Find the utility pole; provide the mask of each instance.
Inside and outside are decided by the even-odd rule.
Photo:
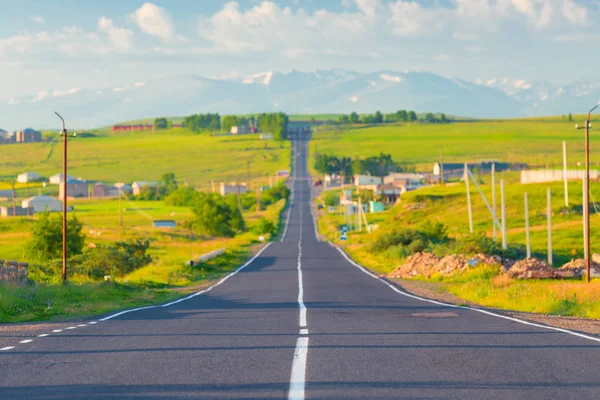
[[[501,209],[502,223],[502,247],[503,249],[507,249],[506,219],[505,200],[504,180],[501,180],[501,205],[502,211]]]
[[[119,186],[119,224],[121,228],[123,227],[122,210],[122,186]]]
[[[56,112],[54,113],[62,120],[62,127],[61,134],[63,137],[63,175],[62,184],[63,182],[62,191],[63,202],[62,229],[62,250],[63,254],[62,267],[62,274],[63,284],[67,284],[67,256],[68,258],[67,249],[67,163],[68,159],[67,150],[67,139],[68,135],[64,120],[62,116]],[[76,133],[72,135],[75,137]]]
[[[591,113],[598,107],[598,103],[588,112],[585,124],[585,171],[584,210],[585,214],[584,221],[584,236],[585,258],[587,278],[587,282],[590,282],[591,264],[590,253],[590,228],[589,205],[590,192],[589,177],[589,131],[591,127]],[[577,125],[576,125],[576,130],[581,128]]]
[[[548,264],[551,265],[553,264],[552,251],[552,224],[551,220],[552,220],[551,197],[551,190],[548,186],[547,191],[547,213],[548,235]]]
[[[260,188],[260,181],[256,186],[256,200],[257,206],[256,210],[257,212],[261,211]]]
[[[496,201],[496,186],[495,167],[495,163],[492,163],[491,169],[491,173],[492,195],[492,205],[493,227],[493,237],[496,242],[497,238],[496,219],[497,208]]]
[[[470,233],[473,233],[473,229],[472,208],[470,192],[470,185],[469,183],[468,166],[466,162],[464,165],[464,180],[466,184],[466,188],[467,200],[468,209],[469,229]]]
[[[442,186],[444,186],[445,185],[444,168],[443,149],[441,147],[440,152],[440,181]]]
[[[525,215],[526,233],[526,257],[529,258],[531,257],[530,234],[529,229],[529,221],[528,200],[528,194],[526,191],[524,194]]]
[[[565,207],[569,207],[568,185],[568,178],[567,173],[568,175],[567,166],[567,160],[566,145],[566,141],[563,141],[563,169],[564,191],[564,195]]]
[[[12,182],[11,180],[12,193],[13,211],[13,216],[15,216],[17,215],[16,210],[16,190],[15,188],[16,182],[14,179]]]

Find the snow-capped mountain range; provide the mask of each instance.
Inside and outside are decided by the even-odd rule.
[[[408,109],[420,112],[444,112],[448,114],[480,118],[492,118],[581,113],[600,100],[600,82],[579,82],[562,86],[543,81],[531,82],[506,78],[470,81],[456,78],[448,78],[428,72],[400,72],[385,70],[368,73],[360,73],[339,69],[308,72],[293,70],[285,72],[262,72],[235,79],[212,79],[194,75],[183,75],[159,78],[101,90],[80,88],[44,90],[34,95],[11,99],[0,99],[0,128],[17,129],[27,126],[49,128],[58,125],[53,111],[58,110],[68,118],[69,125],[78,129],[94,128],[126,120],[157,116],[188,115],[194,113],[218,112],[222,115],[277,111],[293,114],[326,113],[347,113],[353,111],[361,113],[386,112]]]

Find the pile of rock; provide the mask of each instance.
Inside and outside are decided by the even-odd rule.
[[[507,275],[512,278],[518,279],[545,278],[553,278],[555,270],[545,262],[536,258],[525,258],[527,259],[520,260],[513,264],[507,272]]]
[[[557,272],[564,276],[559,277],[575,277],[579,278],[586,275],[586,264],[584,259],[574,259],[567,263],[562,266]],[[595,278],[600,277],[600,264],[593,259],[590,266],[590,277]]]
[[[451,255],[440,258],[430,253],[422,252],[412,255],[407,259],[405,264],[397,267],[389,276],[393,278],[408,278],[420,275],[421,276],[429,277],[434,274],[451,275],[479,265],[503,266],[503,260],[497,256],[488,256],[484,254],[478,254],[472,257],[468,257],[463,255]]]

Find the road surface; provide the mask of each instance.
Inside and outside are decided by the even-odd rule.
[[[0,399],[141,399],[283,398],[346,399],[600,399],[600,343],[597,338],[549,329],[494,315],[413,298],[350,262],[337,248],[317,240],[310,204],[311,190],[307,172],[307,141],[294,140],[294,172],[292,205],[282,241],[270,244],[245,266],[209,290],[172,304],[110,315],[104,318],[49,331],[0,350]]]

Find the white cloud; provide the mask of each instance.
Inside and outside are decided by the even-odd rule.
[[[45,23],[45,18],[41,16],[31,16],[32,21],[33,21],[38,24],[42,24]]]
[[[41,101],[47,97],[51,95],[50,92],[44,90],[38,92],[35,98],[32,99],[31,102],[37,102]]]
[[[174,25],[171,18],[166,10],[152,3],[145,3],[133,13],[128,16],[129,20],[135,22],[140,29],[145,33],[149,35],[154,36],[166,41],[172,39],[174,36]]]
[[[78,87],[74,88],[73,88],[61,91],[62,90],[53,90],[51,94],[52,97],[58,97],[70,95],[74,94],[80,91],[82,89]]]
[[[437,9],[422,7],[419,3],[412,1],[407,1],[399,0],[395,3],[388,4],[392,15],[388,18],[388,23],[391,28],[393,33],[400,36],[412,36],[420,34],[428,34],[433,33],[442,29],[443,25],[441,18],[441,13]]]
[[[565,18],[571,23],[576,24],[586,24],[588,21],[588,11],[586,7],[578,5],[575,1],[571,0],[563,0],[562,9],[562,13]]]
[[[221,51],[238,52],[265,51],[281,51],[289,57],[297,57],[305,49],[318,48],[323,46],[323,38],[327,38],[329,45],[333,47],[353,43],[368,36],[367,24],[373,23],[372,18],[362,13],[337,13],[319,9],[310,15],[300,9],[295,13],[288,7],[282,7],[271,1],[264,1],[244,11],[240,10],[239,4],[234,1],[230,1],[209,18],[200,18],[199,23],[200,35],[211,42],[213,46]]]
[[[364,14],[370,17],[374,17],[376,15],[377,11],[380,6],[381,5],[379,0],[355,0],[355,2],[359,10]]]
[[[358,102],[359,101],[359,97],[357,96],[354,96],[350,97],[350,100],[354,103]]]
[[[461,40],[468,41],[476,40],[478,39],[478,35],[471,33],[458,32],[454,32],[453,34],[453,38],[457,40]]]
[[[106,34],[113,45],[119,49],[123,50],[127,50],[133,47],[133,32],[127,29],[118,27],[113,24],[112,20],[103,16],[98,19],[98,29]]]

